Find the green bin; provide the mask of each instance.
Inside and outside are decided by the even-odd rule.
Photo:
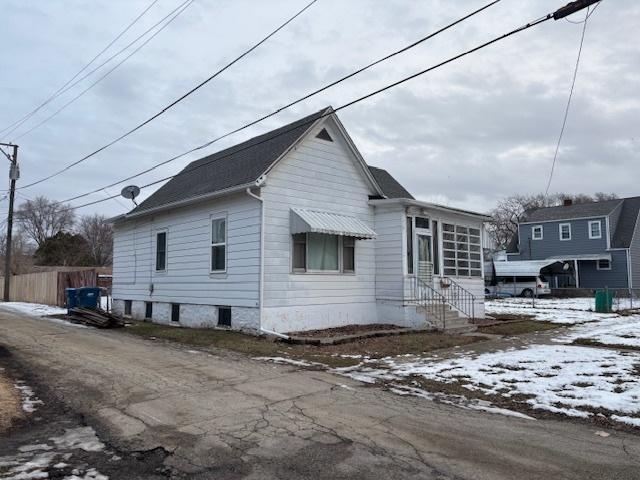
[[[613,304],[613,295],[609,290],[605,289],[606,290],[596,290],[595,295],[595,308],[596,312],[601,313],[611,313]]]

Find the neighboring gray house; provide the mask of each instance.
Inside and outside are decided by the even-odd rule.
[[[507,251],[508,261],[536,260],[549,262],[541,271],[550,278],[551,288],[577,287],[582,288],[627,288],[640,287],[640,197],[627,198],[580,204],[573,204],[568,200],[561,206],[535,209],[526,213],[524,221],[520,222],[517,237],[513,239]]]
[[[218,326],[280,333],[353,324],[388,323],[410,326],[459,327],[471,316],[484,317],[482,243],[484,215],[416,200],[387,171],[367,165],[331,107],[287,125],[192,163],[133,210],[114,220],[113,305],[116,311],[140,319],[191,326]]]

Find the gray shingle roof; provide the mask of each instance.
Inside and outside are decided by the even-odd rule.
[[[254,182],[284,153],[325,114],[331,111],[331,106],[284,126],[193,162],[129,213],[138,213],[180,201]]]
[[[615,208],[623,200],[619,199],[605,201],[577,204],[569,206],[561,206],[540,208],[527,212],[526,216],[527,222],[544,221],[549,221],[567,219],[588,217],[605,216],[612,212]]]
[[[385,170],[377,167],[369,166],[369,170],[385,195],[389,198],[404,198],[415,199],[391,174],[390,174]]]
[[[640,211],[640,197],[623,198],[623,204],[616,230],[613,235],[611,246],[614,248],[627,248],[630,246]]]

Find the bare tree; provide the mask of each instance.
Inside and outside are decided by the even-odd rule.
[[[98,214],[82,216],[79,226],[79,233],[88,242],[90,260],[94,266],[105,266],[112,264],[113,236],[112,225],[108,223],[106,217]]]
[[[599,192],[593,195],[583,194],[566,194],[560,193],[552,195],[546,196],[542,194],[528,195],[513,195],[504,199],[499,201],[497,207],[490,213],[494,220],[487,225],[487,230],[498,249],[505,248],[517,233],[518,229],[518,223],[522,221],[526,215],[527,211],[538,208],[562,205],[565,199],[570,199],[575,204],[609,200],[618,198],[615,194]]]
[[[16,212],[16,219],[24,233],[40,247],[46,239],[66,230],[71,230],[75,222],[75,215],[68,205],[64,205],[58,202],[50,200],[42,196],[38,196],[33,200],[29,200],[21,204]]]
[[[26,237],[21,231],[13,232],[12,239],[12,250],[10,272],[14,274],[28,273],[31,269],[34,263],[33,259],[34,249]],[[0,234],[0,266],[3,268],[6,249],[6,231],[2,231]]]

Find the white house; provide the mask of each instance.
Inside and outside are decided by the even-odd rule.
[[[287,125],[192,163],[133,210],[114,219],[113,307],[118,312],[135,318],[191,326],[207,326],[281,333],[354,324],[383,323],[448,329],[465,325],[467,317],[484,317],[482,243],[484,215],[415,200],[387,171],[367,165],[331,107]]]

